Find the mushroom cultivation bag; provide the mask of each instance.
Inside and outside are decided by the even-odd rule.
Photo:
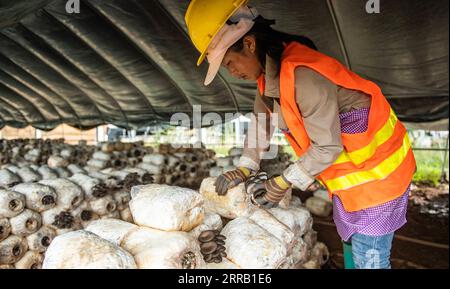
[[[251,202],[249,196],[245,190],[245,184],[242,183],[231,189],[230,188],[225,196],[221,196],[216,193],[214,183],[216,179],[214,176],[203,180],[199,191],[205,200],[205,207],[206,211],[213,212],[229,219],[234,219],[238,217],[246,216],[251,213],[254,207]],[[288,208],[291,197],[291,190],[289,190],[279,204],[279,207],[284,208]]]
[[[309,198],[308,198],[305,203],[306,208],[313,214],[320,217],[327,217],[331,214],[332,210],[332,204],[330,201],[323,199],[325,198],[319,197],[314,196]]]
[[[125,235],[127,235],[130,231],[139,228],[135,225],[121,220],[113,219],[103,219],[97,220],[91,222],[84,230],[91,232],[108,241],[116,245],[120,245]]]
[[[291,253],[289,254],[287,258],[288,268],[293,269],[299,268],[298,267],[298,265],[306,261],[307,261],[310,256],[310,252],[307,245],[303,240],[304,239],[298,238],[300,239],[296,239],[296,241]]]
[[[131,253],[134,257],[138,268],[143,269],[189,269],[204,268],[205,264],[202,257],[198,243],[189,233],[183,232],[170,232],[141,227],[130,231],[124,236],[121,242],[121,247]]]
[[[285,209],[277,207],[269,210],[259,208],[255,208],[246,216],[235,219],[227,224],[221,232],[227,238],[226,242],[227,254],[228,259],[242,268],[293,268],[300,263],[305,261],[308,257],[308,247],[301,237],[307,232],[311,231],[312,223],[312,218],[308,210],[304,208],[293,208]]]
[[[55,179],[49,179],[40,181],[39,183],[46,186],[50,187],[54,189],[57,195],[57,206],[68,210],[72,210],[80,205],[84,199],[84,194],[83,190],[79,186],[72,182],[66,179],[62,178],[57,178]]]
[[[290,229],[295,235],[297,237],[303,236],[307,232],[311,230],[313,222],[312,216],[308,210],[302,207],[291,207],[287,209],[277,207],[269,210],[273,217],[275,218],[290,228]]]
[[[261,209],[256,209],[248,218],[264,229],[269,232],[280,241],[284,244],[284,245],[289,253],[294,246],[296,237],[298,238],[291,229],[291,228],[276,218],[269,212],[265,210]]]
[[[286,266],[286,261],[287,252],[286,245],[273,235],[253,221],[245,217],[241,217],[233,220],[228,223],[220,233],[226,237],[225,245],[228,259],[242,268],[247,269],[269,269],[280,268]]]
[[[214,213],[206,212],[204,218],[203,222],[190,231],[189,232],[196,240],[201,233],[202,232],[208,230],[216,230],[220,231],[223,227],[223,223],[221,218],[220,215]]]
[[[57,236],[50,245],[47,250],[43,265],[43,269],[136,269],[136,264],[132,256],[127,252],[118,246],[90,232],[80,230]]]
[[[193,190],[185,188],[173,186],[153,184],[138,186],[133,187],[131,193],[132,199],[129,204],[134,221],[138,225],[166,231],[189,231],[203,222],[204,216],[203,197],[197,192]]]
[[[14,173],[6,169],[0,169],[0,188],[7,188],[15,185],[16,184],[20,183],[21,181],[20,177],[18,176]]]

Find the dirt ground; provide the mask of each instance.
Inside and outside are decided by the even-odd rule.
[[[393,269],[404,269],[449,268],[449,221],[448,217],[449,203],[449,188],[448,184],[442,184],[437,187],[433,187],[427,184],[418,184],[412,187],[408,208],[407,219],[407,224],[397,231],[394,238],[391,256],[391,264]],[[330,253],[330,260],[323,268],[342,269],[343,266],[342,244],[335,227],[331,216],[326,218],[314,217],[314,224],[313,228],[318,232],[318,239],[323,242],[328,246]],[[304,201],[313,193],[299,192],[294,192]]]

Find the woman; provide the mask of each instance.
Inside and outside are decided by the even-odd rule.
[[[235,77],[258,82],[258,92],[254,104],[254,114],[265,113],[278,116],[277,126],[283,131],[299,159],[285,170],[281,176],[274,177],[259,185],[254,190],[264,189],[265,193],[256,197],[256,201],[265,208],[275,207],[292,185],[304,191],[317,179],[326,187],[333,201],[333,216],[339,234],[345,243],[350,241],[355,268],[390,268],[390,252],[394,232],[406,223],[406,213],[410,182],[415,171],[415,162],[406,130],[390,107],[378,86],[352,72],[336,60],[317,51],[312,41],[304,37],[291,35],[274,30],[269,26],[275,23],[259,16],[255,9],[246,6],[247,0],[235,1],[192,0],[186,14],[186,22],[192,42],[201,53],[198,65],[207,57],[209,65],[205,86],[211,82],[222,65]],[[249,145],[250,130],[245,141],[244,151],[236,170],[225,173],[217,178],[216,187],[218,194],[225,195],[228,189],[246,180],[253,171],[257,171],[265,148],[258,139],[254,147]],[[253,129],[268,130],[269,124],[255,117]]]

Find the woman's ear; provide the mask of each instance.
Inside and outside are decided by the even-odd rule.
[[[243,38],[244,45],[248,50],[250,52],[253,54],[255,53],[256,49],[256,41],[254,37],[255,36],[249,35],[248,35]]]

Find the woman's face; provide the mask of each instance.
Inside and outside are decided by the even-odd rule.
[[[256,44],[254,36],[245,36],[243,42],[244,42],[244,46],[242,50],[238,52],[229,49],[225,55],[222,62],[222,66],[225,67],[232,76],[239,79],[256,81],[263,72],[264,71],[262,66],[260,63],[256,54]]]

